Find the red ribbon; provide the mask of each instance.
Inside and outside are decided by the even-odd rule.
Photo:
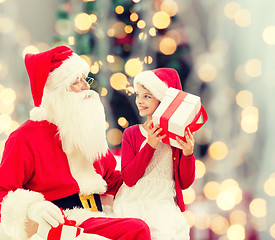
[[[76,223],[76,221],[67,219],[67,218],[64,213],[62,209],[61,210],[61,211],[64,217],[64,224],[60,224],[58,227],[54,228],[51,229],[48,234],[47,240],[59,240],[61,237],[63,229],[63,226],[66,225],[70,226],[75,227]],[[77,237],[81,232],[81,228],[78,228],[77,226],[76,232],[76,236],[73,237]]]
[[[179,91],[179,92],[162,115],[160,119],[160,125],[163,129],[163,131],[162,133],[166,134],[166,136],[162,141],[163,143],[170,144],[170,142],[169,138],[173,138],[174,139],[176,138],[176,134],[173,134],[168,131],[168,124],[169,120],[174,113],[185,98],[187,95],[187,93],[182,91]]]
[[[76,221],[75,220],[71,220],[67,219],[67,218],[64,213],[63,209],[61,208],[62,215],[64,216],[64,224],[67,225],[72,226],[76,226]]]

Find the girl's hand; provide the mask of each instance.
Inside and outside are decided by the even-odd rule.
[[[191,156],[193,153],[194,145],[195,141],[194,140],[193,135],[190,130],[188,127],[185,135],[186,141],[181,140],[179,137],[176,137],[176,139],[177,143],[181,146],[184,156]]]
[[[160,134],[162,130],[159,125],[155,125],[154,127],[151,127],[153,123],[153,121],[149,121],[151,122],[145,123],[145,128],[148,133],[148,143],[151,147],[156,148],[158,144],[160,141],[161,140],[166,137],[166,134],[162,135],[160,135]]]

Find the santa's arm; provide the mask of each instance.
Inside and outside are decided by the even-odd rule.
[[[0,191],[1,213],[1,221],[2,227],[5,231],[5,233],[13,239],[28,239],[26,225],[29,221],[27,214],[28,209],[31,204],[38,201],[44,201],[44,197],[41,193],[25,190],[23,187],[31,177],[33,172],[34,164],[32,161],[32,155],[29,151],[25,143],[21,140],[12,136],[7,140],[0,167]]]
[[[102,162],[104,171],[103,176],[104,179],[107,183],[107,189],[106,194],[115,195],[121,185],[123,181],[121,177],[121,175],[120,171],[116,170],[116,167],[117,163],[115,158],[110,150],[108,150],[108,152],[101,162]]]

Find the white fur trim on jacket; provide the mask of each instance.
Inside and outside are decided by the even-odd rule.
[[[96,173],[96,171],[93,166],[93,164],[82,155],[78,153],[76,153],[78,152],[73,150],[71,154],[67,154],[67,157],[69,164],[72,176],[77,182],[79,186],[81,195],[88,195],[92,193],[96,193],[101,194],[106,192],[107,188],[107,184],[106,182],[100,174]]]
[[[65,216],[66,216],[71,220],[75,220],[76,222],[76,226],[78,226],[82,224],[85,221],[90,218],[95,217],[106,217],[106,214],[103,212],[95,212],[88,210],[90,209],[80,208],[74,208],[72,209],[66,209],[64,212]]]
[[[22,189],[18,189],[15,191],[10,191],[7,195],[3,200],[1,204],[2,205],[1,212],[1,223],[6,235],[7,235],[13,240],[24,240],[28,239],[25,227],[25,224],[28,220],[27,216],[27,212],[28,208],[32,203],[40,201],[44,201],[44,196],[40,193],[32,191]]]
[[[153,71],[149,70],[139,73],[134,79],[134,86],[135,90],[137,89],[137,85],[138,83],[143,86],[152,93],[154,97],[158,99],[160,102],[164,98],[165,94],[168,89],[168,86],[160,79],[155,75]]]

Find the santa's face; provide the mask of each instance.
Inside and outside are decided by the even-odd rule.
[[[81,78],[77,78],[75,82],[70,86],[70,90],[76,93],[80,92],[84,90],[89,90],[90,88],[90,87],[87,81],[86,80],[86,75],[84,74],[83,73]]]

